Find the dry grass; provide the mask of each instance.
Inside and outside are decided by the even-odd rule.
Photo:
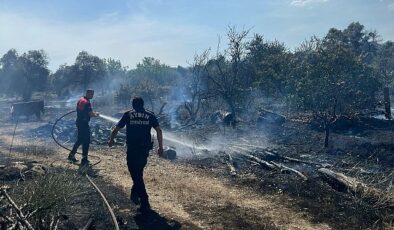
[[[81,180],[78,175],[62,170],[53,171],[43,176],[37,176],[29,180],[23,182],[19,182],[17,186],[13,186],[12,194],[11,195],[31,224],[37,229],[56,229],[56,227],[61,222],[68,218],[64,213],[66,208],[74,202],[77,196],[85,195],[88,190],[85,184],[81,182]]]
[[[384,175],[375,175],[367,177],[361,177],[366,183],[366,184],[369,189],[365,189],[363,193],[356,197],[357,201],[355,202],[368,202],[371,206],[375,213],[378,219],[373,226],[377,228],[390,229],[394,229],[394,188],[392,184],[394,175],[393,172],[386,176]],[[377,189],[375,188],[386,188],[384,189]]]
[[[305,213],[300,210],[296,210],[282,203],[276,202],[274,198],[270,196],[264,196],[242,187],[234,187],[212,177],[206,175],[206,171],[180,164],[175,164],[165,160],[155,157],[151,157],[145,172],[145,180],[152,206],[158,211],[168,216],[174,217],[182,222],[191,223],[195,226],[205,229],[330,229],[326,224],[316,224],[311,222]],[[120,153],[112,153],[116,157],[111,157],[111,162],[107,162],[105,158],[102,164],[108,164],[108,172],[102,171],[102,176],[108,181],[114,184],[118,187],[122,187],[127,194],[131,185],[131,180],[126,167],[126,163]]]

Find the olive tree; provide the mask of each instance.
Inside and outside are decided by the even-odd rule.
[[[312,112],[315,117],[320,121],[325,131],[325,137],[324,146],[328,148],[330,129],[332,124],[341,116],[351,116],[363,109],[374,106],[374,95],[378,88],[378,83],[376,78],[374,77],[372,69],[363,63],[352,50],[351,48],[338,39],[340,31],[332,28],[324,39],[319,39],[315,38],[302,46],[295,52],[293,60],[293,72],[290,97],[293,106]]]

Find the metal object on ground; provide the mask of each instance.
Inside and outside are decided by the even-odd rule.
[[[34,101],[24,102],[15,103],[11,105],[11,115],[13,119],[14,119],[20,116],[24,116],[28,117],[32,115],[35,115],[39,120],[41,117],[41,113],[44,113],[44,101],[42,100],[38,101]]]
[[[163,154],[163,156],[162,157],[166,159],[173,160],[177,159],[176,158],[176,154],[177,155],[176,151],[174,147],[165,147]]]

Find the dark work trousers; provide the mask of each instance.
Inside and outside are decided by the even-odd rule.
[[[143,175],[143,170],[147,163],[147,159],[149,154],[149,149],[145,148],[128,146],[127,151],[127,161],[128,169],[132,178],[133,182],[133,185],[131,189],[131,196],[136,195],[140,198],[141,202],[142,203],[148,201],[148,194],[147,194],[144,182]]]
[[[77,127],[78,135],[77,140],[74,145],[72,150],[70,153],[70,155],[75,155],[80,145],[82,145],[82,162],[87,161],[88,153],[90,142],[90,128],[88,123],[77,123]]]

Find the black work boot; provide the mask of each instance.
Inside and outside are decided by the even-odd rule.
[[[68,156],[67,160],[68,158],[68,162],[69,160],[71,163],[75,163],[79,161],[75,158],[75,154],[70,153]]]
[[[89,166],[90,162],[87,158],[88,157],[83,157],[81,161],[81,166]]]

